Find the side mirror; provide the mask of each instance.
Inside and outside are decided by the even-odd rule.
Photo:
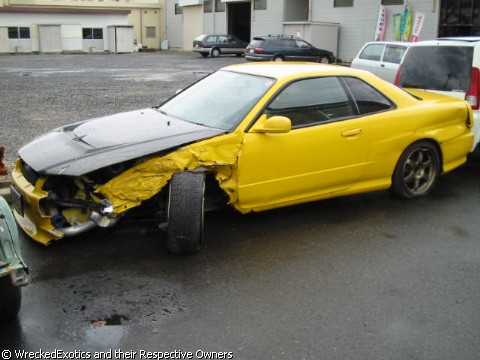
[[[253,127],[250,132],[255,133],[287,133],[291,131],[291,120],[284,116],[273,116],[269,118],[264,113]]]

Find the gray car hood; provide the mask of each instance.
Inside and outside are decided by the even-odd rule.
[[[174,149],[180,146],[224,133],[225,131],[195,124],[169,117],[153,109],[143,109],[80,122],[62,127],[35,139],[20,149],[19,154],[24,161],[37,172],[41,174],[78,176],[111,165],[169,149]]]

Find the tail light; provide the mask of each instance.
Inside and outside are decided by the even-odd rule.
[[[469,102],[472,107],[473,110],[478,110],[480,107],[480,98],[479,100],[480,92],[480,71],[478,68],[474,67],[472,69],[471,77],[471,81],[470,88],[466,95],[465,100]]]
[[[403,65],[400,65],[397,71],[394,82],[394,85],[398,86],[399,85],[399,81],[401,72]]]
[[[264,53],[264,49],[262,48],[256,48],[255,47],[254,52],[258,54]]]

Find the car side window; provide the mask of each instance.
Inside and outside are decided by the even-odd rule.
[[[405,47],[397,46],[387,45],[384,56],[383,61],[391,63],[400,64],[401,61],[406,50],[406,48]]]
[[[384,48],[384,44],[368,44],[363,50],[359,56],[360,59],[371,60],[376,61],[380,61]]]
[[[353,116],[358,114],[341,81],[336,77],[322,77],[295,81],[282,90],[267,107],[264,112],[270,117],[275,115],[286,116],[291,120],[293,129],[319,123],[332,121]]]
[[[206,41],[208,43],[212,43],[217,42],[217,36],[209,36]]]
[[[227,37],[225,36],[218,36],[218,43],[227,43]]]
[[[345,77],[344,80],[350,90],[353,97],[356,103],[361,114],[370,114],[387,110],[394,108],[394,104],[382,94],[368,84],[361,80],[357,78],[351,77]]]
[[[296,40],[296,45],[300,48],[308,48],[306,49],[310,48],[309,44],[304,41],[300,40]]]

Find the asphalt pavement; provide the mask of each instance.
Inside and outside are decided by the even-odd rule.
[[[94,231],[44,247],[22,237],[23,254],[30,268],[31,285],[23,289],[23,304],[17,320],[0,323],[0,359],[16,358],[191,359],[300,359],[405,360],[480,360],[480,220],[479,163],[471,162],[441,178],[435,191],[429,197],[413,201],[395,200],[384,191],[335,199],[256,214],[242,215],[230,210],[208,214],[206,218],[206,248],[197,255],[182,257],[167,254],[163,234],[152,231],[148,223],[130,223],[115,229]],[[152,106],[165,100],[175,92],[221,66],[245,61],[237,57],[203,58],[189,53],[159,52],[119,55],[21,55],[0,57],[0,146],[5,146],[7,167],[12,168],[16,149],[36,136],[61,125],[93,117]]]

